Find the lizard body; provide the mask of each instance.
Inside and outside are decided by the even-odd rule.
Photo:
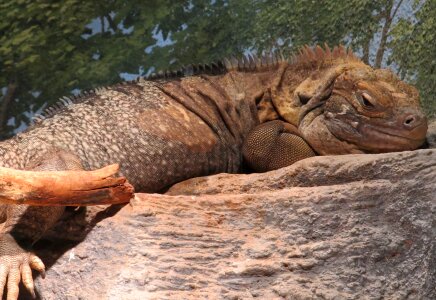
[[[340,47],[333,50],[317,48],[313,50],[307,48],[291,62],[275,56],[264,57],[259,62],[250,57],[243,60],[226,60],[222,65],[197,67],[203,74],[129,82],[99,89],[84,95],[75,103],[63,107],[21,134],[0,144],[0,162],[2,166],[21,169],[45,170],[94,169],[113,163],[120,163],[120,174],[126,176],[138,192],[159,192],[184,179],[223,172],[240,172],[243,156],[252,170],[265,171],[291,164],[297,160],[318,154],[370,153],[409,150],[419,147],[425,141],[426,122],[419,106],[418,94],[414,88],[400,81],[387,71],[373,70],[344,49]],[[30,267],[43,271],[44,265],[37,257],[22,249],[36,241],[62,214],[64,208],[54,207],[1,206],[0,213],[3,223],[0,241],[0,295],[7,281],[9,299],[17,299],[20,276],[27,289],[34,291]]]

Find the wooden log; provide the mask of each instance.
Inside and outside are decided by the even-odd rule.
[[[77,206],[90,205],[115,204],[128,202],[134,195],[134,189],[132,185],[128,183],[125,177],[112,177],[119,169],[118,164],[113,164],[97,170],[89,171],[27,171],[0,167],[0,203],[7,204],[24,204],[42,206]]]

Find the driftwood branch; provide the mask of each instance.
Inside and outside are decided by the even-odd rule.
[[[119,169],[119,165],[115,164],[93,171],[26,171],[0,167],[0,203],[9,204],[23,204],[43,206],[65,206],[88,205],[113,204],[128,202],[133,196],[134,190],[124,177],[112,177]]]

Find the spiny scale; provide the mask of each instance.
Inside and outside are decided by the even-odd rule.
[[[135,83],[144,80],[148,80],[152,81],[179,78],[187,76],[192,76],[204,74],[215,75],[223,74],[229,71],[243,71],[248,72],[277,67],[279,63],[286,61],[292,63],[319,63],[326,60],[330,60],[340,58],[359,61],[352,51],[343,46],[335,46],[332,51],[326,43],[324,49],[319,46],[312,48],[307,45],[299,49],[299,53],[288,58],[285,57],[281,51],[273,51],[259,57],[255,54],[249,54],[241,56],[237,58],[233,56],[214,63],[206,64],[194,64],[188,65],[176,70],[159,71],[144,77],[142,76],[130,81],[125,81],[119,84],[124,84]],[[43,120],[56,114],[68,106],[75,103],[79,103],[86,100],[87,96],[106,90],[108,87],[99,87],[92,90],[82,92],[78,95],[68,97],[64,96],[55,104],[44,110],[40,115],[36,115],[32,118],[35,123],[41,122]]]
[[[40,122],[47,118],[51,117],[55,115],[70,105],[84,101],[87,97],[94,94],[99,91],[105,90],[107,88],[103,87],[87,91],[84,91],[77,95],[69,96],[71,97],[65,96],[61,97],[56,103],[47,108],[40,114],[35,114],[32,118],[32,120],[35,124]]]
[[[288,61],[281,52],[276,51],[261,56],[260,58],[256,55],[247,54],[237,58],[233,56],[228,58],[225,58],[220,61],[208,64],[191,64],[172,71],[158,71],[157,73],[153,73],[145,77],[146,80],[156,80],[177,78],[187,76],[192,76],[204,74],[216,75],[223,74],[226,72],[234,70],[239,71],[256,71],[265,68],[276,67],[281,61]]]

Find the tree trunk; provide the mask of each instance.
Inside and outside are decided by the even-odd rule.
[[[363,48],[363,52],[362,61],[367,64],[370,65],[369,61],[370,49],[371,39],[370,39],[364,44]]]
[[[3,140],[11,136],[7,129],[7,123],[10,116],[8,112],[10,105],[10,103],[14,100],[15,94],[17,88],[17,84],[12,82],[8,84],[7,89],[6,95],[3,98],[0,107],[0,140]]]

